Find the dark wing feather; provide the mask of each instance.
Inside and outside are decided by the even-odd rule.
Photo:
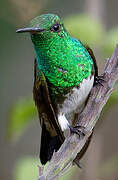
[[[50,138],[50,133],[48,132],[44,123],[42,123],[42,130],[41,137],[40,152],[40,159],[42,164],[45,164],[49,159],[48,155],[49,153],[48,152],[50,139],[51,137]]]
[[[50,159],[52,155],[54,150],[56,151],[60,147],[64,140],[64,136],[62,131],[61,130],[57,120],[55,112],[52,105],[48,89],[48,87],[45,76],[44,76],[43,72],[39,71],[37,67],[37,63],[35,59],[34,72],[34,83],[33,92],[35,103],[37,107],[39,115],[40,122],[42,129],[41,144],[40,157],[42,164],[45,164]],[[54,148],[51,148],[52,147]]]
[[[96,59],[92,50],[88,45],[85,45],[85,47],[87,50],[89,54],[93,60],[94,64],[94,72],[96,78],[98,75],[98,68]]]
[[[47,116],[48,120],[47,119],[48,123],[49,121],[50,127],[54,129],[55,133],[59,135],[61,140],[62,140],[63,142],[64,138],[63,132],[62,132],[57,119],[56,116],[55,112],[52,105],[48,89],[48,87],[45,76],[44,76],[43,72],[39,71],[38,70],[36,61],[35,59],[35,64],[34,77],[35,75],[34,79],[34,83],[33,92],[35,103],[37,107],[39,114],[39,116],[41,124],[42,124],[42,119],[45,119],[45,116]]]

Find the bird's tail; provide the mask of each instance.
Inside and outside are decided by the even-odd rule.
[[[58,151],[58,150],[62,144],[62,143],[58,135],[56,136],[51,136],[49,132],[47,130],[44,123],[43,122],[42,131],[41,139],[40,154],[40,159],[42,164],[46,164],[46,162],[50,160],[53,154],[54,150],[57,151]]]

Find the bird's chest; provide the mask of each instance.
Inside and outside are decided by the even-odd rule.
[[[91,89],[93,86],[94,80],[94,76],[90,77],[90,75],[87,79],[83,79],[83,81],[77,86],[79,87],[74,87],[69,93],[65,95],[65,98],[62,104],[58,104],[58,113],[61,113],[67,115],[72,112],[75,112],[81,110],[81,108],[85,102],[89,94]]]

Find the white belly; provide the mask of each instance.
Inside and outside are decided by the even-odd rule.
[[[85,102],[93,86],[94,80],[94,76],[90,77],[90,75],[88,78],[83,80],[80,84],[80,88],[74,87],[71,92],[66,95],[66,98],[64,102],[61,106],[59,104],[59,107],[58,120],[62,130],[64,131],[64,130],[68,128],[69,122],[65,116],[74,111],[75,113],[77,109],[81,109],[82,106]]]

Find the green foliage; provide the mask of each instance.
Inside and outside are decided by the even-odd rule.
[[[36,158],[29,156],[30,157],[25,157],[19,160],[18,161],[16,164],[15,168],[14,169],[14,180],[34,180],[38,179],[39,174],[38,173],[38,165],[40,164],[41,167],[41,164],[38,158]],[[77,169],[77,167],[73,167],[75,168],[72,168],[69,172],[59,179],[60,180],[70,180],[72,179],[72,175],[74,174]],[[47,167],[47,164],[46,165]]]
[[[107,54],[109,56],[112,54],[115,47],[118,42],[118,27],[111,29],[107,34],[104,44],[103,49],[103,53]]]
[[[20,136],[31,122],[35,117],[37,113],[37,111],[34,104],[33,100],[30,98],[23,98],[19,100],[11,107],[11,108],[8,119],[7,132],[7,137],[10,139],[15,139]]]
[[[103,38],[105,33],[104,28],[101,23],[97,22],[96,20],[92,18],[87,15],[83,14],[85,15],[73,15],[66,18],[64,20],[65,27],[66,27],[68,32],[74,37],[78,39],[82,40],[82,42],[87,43],[87,44],[96,46],[97,44],[97,46],[101,44]]]
[[[18,161],[16,164],[16,165],[14,169],[14,180],[37,180],[38,178],[38,166],[40,162],[38,158],[29,157],[25,157],[19,160]]]

